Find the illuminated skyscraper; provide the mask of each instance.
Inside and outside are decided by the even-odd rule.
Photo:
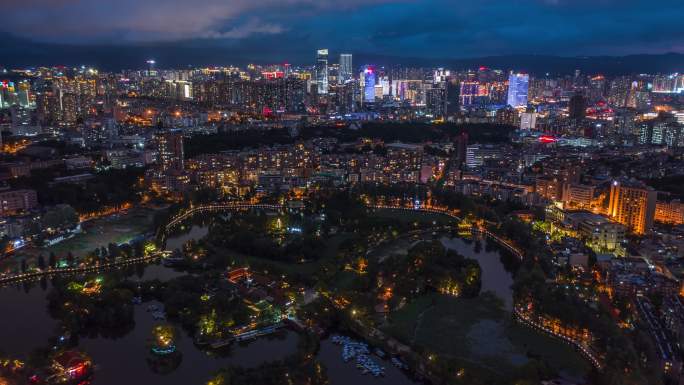
[[[183,137],[181,132],[161,132],[156,135],[157,149],[157,167],[163,172],[171,170],[183,170],[184,166],[184,160]]]
[[[30,84],[26,81],[21,81],[18,85],[17,89],[19,104],[23,107],[30,107],[31,102],[30,99]]]
[[[364,103],[371,102],[375,102],[375,91],[376,79],[375,68],[369,65],[365,65],[363,72],[363,82],[364,80],[363,88],[364,90],[363,95],[363,99]]]
[[[343,84],[352,79],[352,54],[341,54],[339,61],[339,68],[338,83]]]
[[[479,82],[469,81],[464,81],[460,83],[460,90],[459,94],[460,104],[464,106],[470,106],[474,104],[474,101],[478,94],[479,86]]]
[[[147,67],[148,65],[147,71],[145,75],[151,77],[157,76],[157,72],[155,68],[156,64],[156,61],[152,59],[150,59],[146,61]]]
[[[328,49],[319,49],[317,52],[317,59],[315,67],[315,75],[317,87],[317,91],[319,95],[328,93]]]
[[[513,107],[523,107],[527,106],[528,97],[529,75],[525,74],[517,73],[511,73],[509,76],[509,86],[508,93],[507,104]]]
[[[643,234],[651,228],[654,220],[656,203],[656,191],[649,187],[637,182],[628,181],[620,182],[615,180],[611,186],[608,214],[612,219],[626,226],[632,231],[637,234]]]

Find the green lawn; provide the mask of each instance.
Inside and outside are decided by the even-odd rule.
[[[125,214],[92,220],[82,224],[83,232],[69,239],[49,247],[33,247],[20,251],[17,255],[17,259],[26,258],[30,261],[42,253],[46,258],[52,251],[61,258],[70,252],[77,257],[83,256],[97,247],[105,247],[110,243],[122,243],[151,230],[153,214],[151,210],[139,208],[131,210]]]
[[[492,295],[486,293],[476,298],[458,298],[437,294],[423,296],[413,301],[400,310],[391,314],[387,331],[394,335],[400,340],[408,343],[412,342],[434,352],[455,356],[466,355],[470,353],[470,345],[467,335],[471,328],[482,320],[502,321],[506,315],[499,300]]]
[[[518,324],[512,324],[507,330],[507,334],[516,347],[530,356],[542,359],[557,371],[566,373],[571,376],[584,377],[591,369],[590,364],[585,360],[571,347],[543,334],[534,331]]]
[[[83,233],[77,235],[73,238],[44,249],[44,252],[48,254],[52,252],[60,256],[71,251],[76,257],[81,256],[91,251],[97,247],[107,246],[110,243],[123,243],[143,233],[150,231],[150,227],[152,223],[152,211],[145,209],[134,209],[123,215],[92,220],[83,224]]]
[[[403,342],[411,344],[436,355],[456,358],[477,367],[501,374],[506,373],[526,363],[531,358],[539,358],[548,362],[554,369],[579,377],[584,376],[590,368],[573,349],[555,340],[527,329],[514,323],[509,313],[503,310],[501,301],[490,293],[483,293],[479,297],[470,299],[456,298],[438,294],[425,295],[413,301],[400,310],[392,313],[389,322],[383,329],[388,333]]]

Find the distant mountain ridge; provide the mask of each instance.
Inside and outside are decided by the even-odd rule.
[[[222,65],[242,65],[250,63],[272,63],[280,61],[274,57],[256,57],[252,54],[220,46],[217,42],[187,41],[181,42],[132,45],[76,45],[40,43],[0,33],[0,67],[11,68],[45,65],[90,65],[105,70],[115,70],[137,68],[142,68],[147,58],[155,58],[161,68],[181,68],[189,66]],[[471,58],[425,58],[397,57],[364,53],[354,53],[354,66],[365,64],[418,66],[425,67],[443,67],[453,69],[475,69],[481,66],[505,70],[512,70],[526,72],[539,76],[549,73],[552,77],[561,74],[572,74],[577,69],[586,74],[602,74],[610,76],[627,74],[684,72],[684,53],[642,54],[623,56],[602,56],[568,57],[545,55],[508,55]],[[306,56],[291,64],[313,64],[313,50],[310,60]],[[332,62],[337,61],[333,51],[331,57]]]

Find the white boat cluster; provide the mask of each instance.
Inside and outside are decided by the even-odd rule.
[[[384,376],[384,367],[374,362],[370,356],[369,357],[370,351],[368,346],[366,343],[355,341],[349,337],[336,335],[331,338],[332,342],[343,346],[342,357],[345,362],[348,362],[355,358],[357,367],[364,375],[369,373],[376,377]]]

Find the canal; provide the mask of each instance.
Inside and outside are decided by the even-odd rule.
[[[496,247],[492,248],[484,246],[481,243],[487,243],[487,240],[483,240],[467,241],[459,237],[442,237],[440,240],[445,247],[456,252],[464,257],[477,260],[481,269],[482,292],[488,291],[492,292],[503,301],[506,310],[511,311],[513,307],[512,287],[513,279],[511,272],[507,271],[504,266],[501,259],[501,254]]]

